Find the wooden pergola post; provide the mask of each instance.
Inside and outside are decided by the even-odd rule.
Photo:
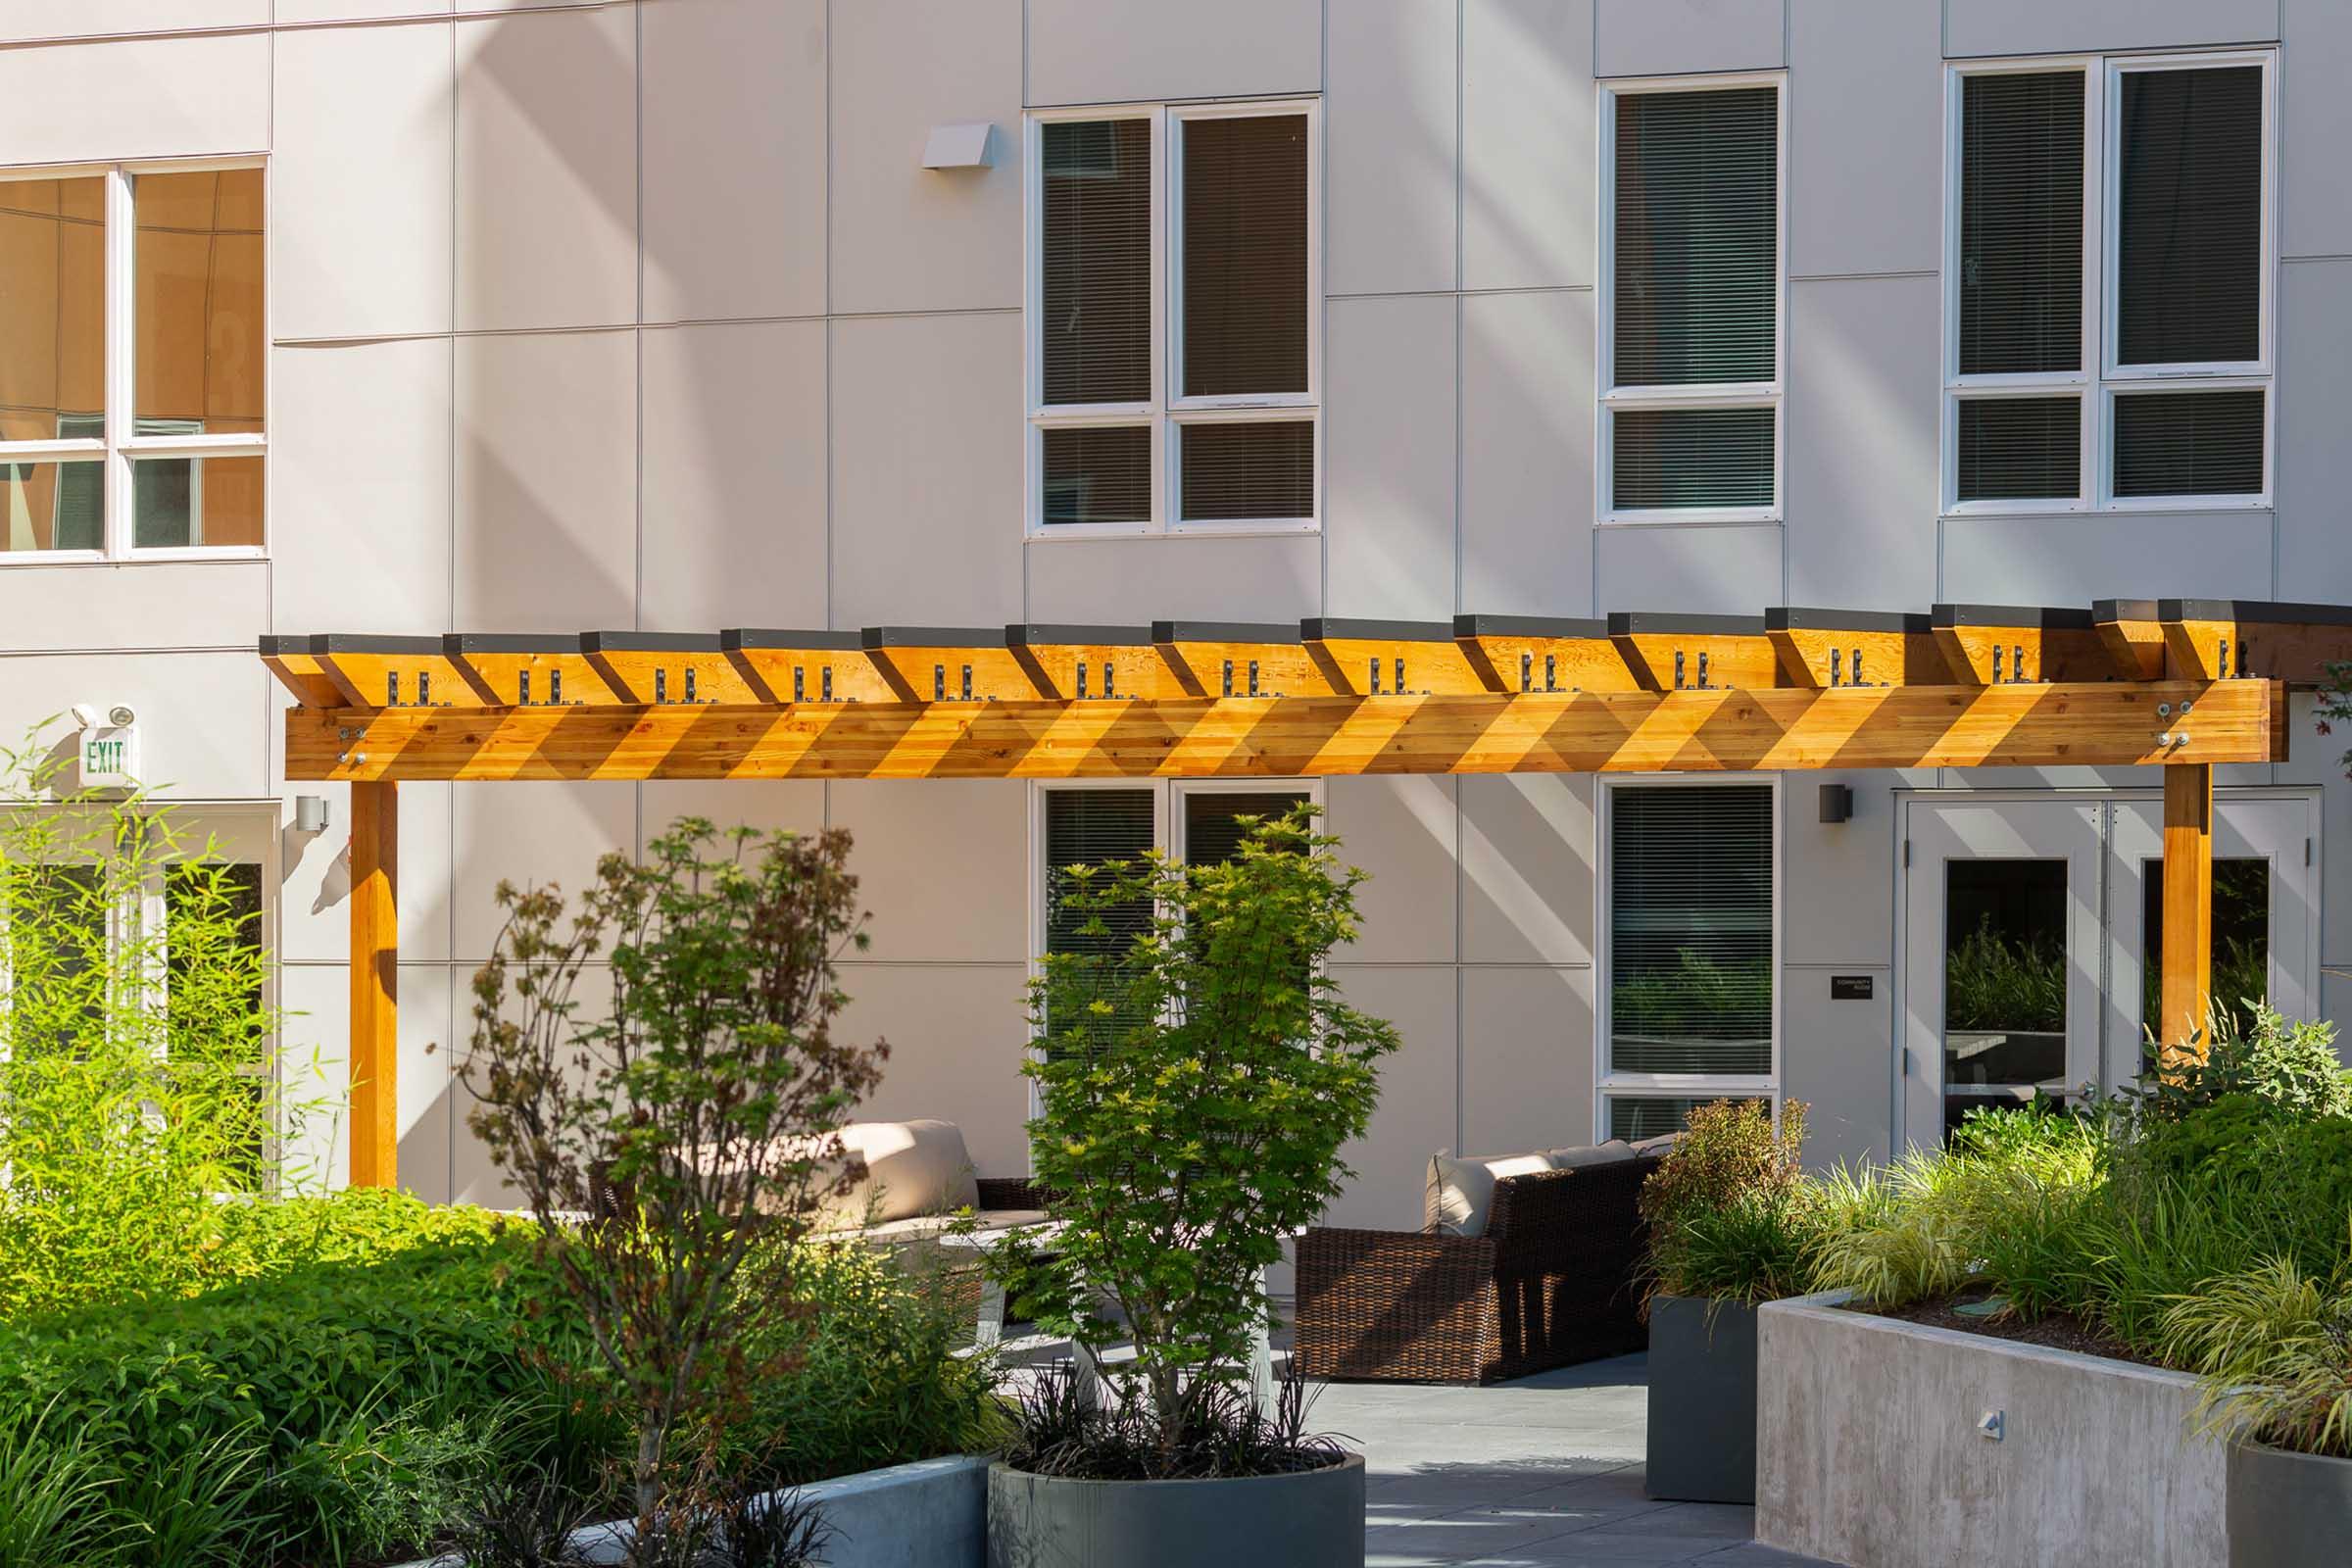
[[[355,1187],[396,1187],[399,1117],[397,1109],[397,785],[390,781],[354,782],[351,794],[350,991],[350,1044],[351,1185]]]
[[[2160,1066],[2168,1071],[2184,1060],[2203,1060],[2207,1044],[2205,1033],[2210,996],[2212,876],[2213,786],[2211,764],[2185,763],[2165,765],[2162,880],[2163,919],[2161,968]]]

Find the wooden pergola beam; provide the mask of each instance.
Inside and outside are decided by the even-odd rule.
[[[2204,764],[2173,764],[2165,767],[2161,891],[2163,917],[2160,987],[2161,1015],[2156,1029],[2160,1067],[2168,1071],[2190,1059],[2202,1060],[2210,1044],[2207,1037],[2211,985],[2213,826],[2214,806],[2212,768]]]
[[[2271,682],[2232,681],[1709,691],[964,703],[466,710],[288,710],[286,764],[289,779],[432,779],[1276,777],[1369,773],[1709,771],[2263,761],[2284,746]],[[2192,703],[2194,719],[2182,725],[2157,710]]]

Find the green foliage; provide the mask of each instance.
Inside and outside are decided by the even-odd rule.
[[[49,1433],[69,1432],[99,1472],[130,1544],[171,1562],[329,1559],[428,1544],[462,1488],[500,1463],[536,1461],[560,1444],[611,1446],[611,1435],[584,1434],[553,1363],[580,1352],[579,1330],[563,1319],[552,1284],[523,1236],[512,1233],[483,1240],[427,1244],[363,1265],[318,1262],[131,1313],[83,1307],[0,1327],[0,1425],[46,1413]]]
[[[835,982],[838,956],[864,942],[846,832],[763,836],[743,828],[721,837],[708,820],[686,817],[650,843],[645,863],[608,854],[569,923],[558,889],[497,889],[508,920],[475,982],[474,1027],[466,1073],[478,1102],[468,1122],[536,1214],[542,1250],[588,1333],[597,1365],[632,1413],[638,1434],[631,1468],[637,1529],[651,1541],[673,1484],[690,1492],[705,1480],[673,1475],[672,1436],[689,1424],[715,1432],[740,1419],[754,1388],[790,1370],[789,1359],[754,1364],[766,1326],[801,1314],[788,1273],[758,1289],[737,1289],[757,1246],[802,1235],[818,1197],[846,1190],[853,1175],[832,1133],[876,1081],[887,1048],[836,1042],[831,1027],[847,999]],[[595,1015],[581,1011],[575,988],[599,955],[609,956],[612,1003]],[[610,1192],[625,1210],[612,1223],[569,1225],[559,1214],[597,1209]]]
[[[1042,1114],[1030,1124],[1037,1182],[1054,1194],[1054,1215],[1066,1223],[1050,1257],[1016,1250],[1005,1270],[1012,1290],[1036,1304],[1041,1325],[1096,1349],[1132,1339],[1137,1358],[1110,1369],[1126,1394],[1148,1403],[1169,1462],[1206,1413],[1217,1379],[1241,1366],[1263,1309],[1258,1271],[1279,1258],[1283,1237],[1317,1217],[1351,1174],[1339,1151],[1366,1130],[1377,1096],[1376,1061],[1398,1045],[1395,1028],[1345,1004],[1323,966],[1330,952],[1356,935],[1355,892],[1363,873],[1338,865],[1335,839],[1314,833],[1309,806],[1276,819],[1240,818],[1246,832],[1234,860],[1191,868],[1162,856],[1059,872],[1065,906],[1085,922],[1076,950],[1048,954],[1031,992],[1031,1017],[1045,1050],[1025,1069],[1040,1087]],[[1149,926],[1125,943],[1113,941],[1106,911],[1152,909]]]
[[[772,1489],[950,1453],[986,1451],[1001,1446],[1006,1431],[998,1393],[1002,1374],[990,1357],[956,1355],[973,1330],[967,1296],[959,1299],[936,1265],[854,1244],[808,1242],[780,1259],[796,1298],[810,1309],[800,1323],[766,1323],[747,1352],[755,1362],[770,1362],[789,1352],[797,1361],[790,1376],[765,1380],[753,1391],[750,1416],[735,1440],[745,1468]]]
[[[104,1557],[118,1548],[125,1532],[123,1523],[109,1506],[109,1476],[80,1437],[72,1433],[53,1409],[36,1409],[0,1416],[0,1568],[65,1568]]]
[[[1610,995],[1611,1027],[1620,1034],[1695,1035],[1713,1040],[1770,1033],[1772,971],[1767,960],[1727,965],[1690,948],[1678,949],[1675,968],[1627,975],[1612,980]]]
[[[43,745],[41,726],[15,752],[0,747],[0,909],[8,910],[0,965],[9,974],[7,1006],[0,1018],[0,1165],[11,1177],[0,1189],[0,1317],[80,1301],[147,1299],[196,1289],[220,1196],[271,1190],[292,1174],[274,1155],[275,1139],[320,1107],[284,1102],[268,1067],[277,1018],[263,1004],[269,960],[259,944],[260,890],[250,868],[223,864],[216,846],[179,828],[172,809],[138,794],[122,796],[72,788],[63,769],[70,754]]]
[[[1651,1290],[1675,1295],[1733,1300],[1747,1304],[1803,1293],[1818,1227],[1818,1196],[1802,1179],[1801,1160],[1806,1107],[1802,1102],[1785,1101],[1778,1123],[1762,1101],[1720,1101],[1693,1107],[1686,1132],[1643,1185],[1640,1207],[1649,1227]]]
[[[1947,950],[1945,985],[1946,1027],[1957,1030],[2059,1031],[2064,1027],[2066,961],[2062,943],[2004,939],[1987,914],[1978,929]]]
[[[2323,1021],[2289,1020],[2266,1004],[2256,1003],[2246,1023],[2233,1008],[2215,1009],[2203,1034],[2204,1055],[2160,1070],[2152,1051],[2143,1088],[2126,1093],[2141,1118],[2156,1122],[2170,1121],[2230,1095],[2242,1095],[2277,1105],[2287,1113],[2303,1116],[2352,1116],[2352,1079],[2335,1053],[2333,1024]]]
[[[2076,1255],[2071,1243],[2098,1190],[2103,1135],[2097,1123],[2068,1114],[2018,1108],[1974,1112],[1941,1152],[1912,1152],[1882,1169],[1844,1173],[1829,1184],[1829,1206],[1837,1220],[1826,1224],[1816,1256],[1815,1288],[1847,1289],[1876,1305],[1902,1305],[1950,1294],[1973,1284],[1992,1282],[2014,1311],[2032,1316],[2076,1298],[2068,1272]]]
[[[2352,1459],[2352,1285],[2341,1266],[2325,1278],[2310,1277],[2290,1259],[2273,1258],[2235,1275],[2209,1280],[2171,1306],[2162,1322],[2167,1358],[2202,1374],[2204,1386],[2199,1408],[2206,1431],[2226,1434],[2242,1428],[2256,1442],[2305,1452]]]

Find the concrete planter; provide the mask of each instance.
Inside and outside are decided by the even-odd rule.
[[[1196,1568],[1200,1565],[1282,1564],[1286,1568],[1364,1568],[1365,1461],[1351,1454],[1343,1464],[1299,1474],[1224,1480],[1100,1482],[1039,1476],[996,1464],[988,1477],[988,1568]]]
[[[815,1502],[834,1535],[822,1560],[829,1568],[982,1568],[985,1554],[988,1457],[982,1455],[956,1455],[894,1466],[815,1483],[799,1489],[801,1496]],[[615,1522],[584,1528],[569,1539],[573,1550],[594,1563],[618,1564],[634,1532],[631,1523]],[[407,1568],[463,1568],[463,1560],[452,1555]]]
[[[2231,1446],[2227,1460],[2229,1568],[2288,1568],[2338,1560],[2352,1538],[2352,1461],[2247,1444]]]
[[[2198,1383],[2186,1374],[1844,1310],[1841,1293],[1770,1302],[1758,1311],[1758,1539],[1783,1549],[1877,1568],[1948,1568],[1951,1564],[2065,1561],[2073,1568],[2203,1568],[2231,1559],[2225,1528],[2225,1445],[2192,1435]],[[1997,1438],[1983,1428],[1997,1413]]]
[[[1659,1294],[1649,1303],[1646,1490],[1651,1498],[1746,1504],[1756,1501],[1758,1348],[1755,1309],[1735,1303]]]

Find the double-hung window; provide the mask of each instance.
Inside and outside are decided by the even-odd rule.
[[[264,181],[261,168],[122,167],[0,175],[0,560],[57,560],[258,553],[264,541]]]
[[[1069,907],[1064,870],[1071,866],[1137,860],[1152,850],[1163,850],[1189,865],[1219,864],[1233,858],[1245,833],[1241,817],[1279,817],[1299,801],[1319,801],[1318,786],[1308,782],[1287,787],[1218,781],[1116,782],[1039,786],[1034,836],[1039,851],[1036,950],[1045,953],[1118,953],[1149,927],[1153,910],[1143,904],[1097,911],[1104,931],[1089,933],[1090,917]]]
[[[1955,68],[1951,78],[1944,491],[1947,512],[2264,506],[2270,504],[2271,296],[2275,268],[2273,55],[2249,54],[2020,62]]]
[[[1600,1046],[1600,1123],[1608,1137],[1641,1138],[1681,1129],[1692,1105],[1719,1099],[1773,1101],[1777,1094],[1776,790],[1767,782],[1608,785],[1605,792],[1604,1007]]]
[[[1031,536],[1312,529],[1318,514],[1319,269],[1316,214],[1317,120],[1311,101],[1041,112],[1028,124],[1027,532]]]
[[[1783,87],[1778,76],[1612,83],[1602,95],[1602,160],[1607,217],[1603,228],[1598,515],[1605,521],[1774,520],[1780,516],[1780,416],[1784,365]]]

